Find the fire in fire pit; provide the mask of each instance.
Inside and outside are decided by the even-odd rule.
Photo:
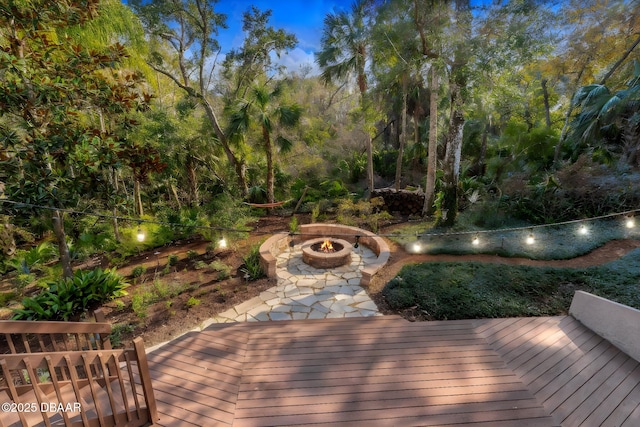
[[[336,251],[335,250],[333,246],[331,241],[329,239],[325,239],[320,246],[320,251],[327,253],[331,253]]]
[[[340,239],[317,238],[308,241],[303,244],[302,249],[303,261],[307,264],[317,268],[331,268],[340,266],[349,263],[351,260],[352,245],[347,241]]]

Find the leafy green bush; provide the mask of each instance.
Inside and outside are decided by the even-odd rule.
[[[218,272],[218,280],[223,280],[229,277],[231,273],[231,266],[230,266],[219,260],[216,260],[209,264],[209,267]]]
[[[170,254],[167,259],[167,265],[172,266],[177,264],[178,260],[178,255],[174,254]]]
[[[89,271],[77,270],[71,279],[62,279],[49,283],[47,289],[33,297],[24,298],[22,302],[23,309],[15,309],[13,318],[17,320],[67,320],[92,307],[104,301],[126,295],[125,289],[130,285],[113,270],[96,269]]]
[[[200,300],[192,296],[186,301],[186,305],[187,309],[191,308],[200,304],[201,302]]]
[[[341,200],[338,206],[337,217],[338,222],[345,225],[362,227],[367,226],[374,232],[378,231],[380,221],[392,218],[391,214],[381,209],[384,204],[384,200],[380,197],[376,197],[369,200],[370,201],[361,200],[355,203],[350,199],[345,199]]]
[[[260,263],[260,243],[252,247],[249,252],[244,258],[244,266],[241,270],[245,272],[249,280],[256,280],[264,276],[264,272]]]
[[[135,326],[131,324],[125,323],[118,323],[112,326],[112,331],[110,335],[110,340],[112,347],[117,348],[121,347],[123,335],[133,332],[135,330]]]
[[[142,276],[146,271],[146,267],[142,266],[136,266],[132,271],[132,276],[135,278]]]
[[[17,295],[18,296],[16,292],[10,291],[12,292],[0,292],[0,307],[4,307],[10,302],[16,299]]]
[[[17,250],[14,256],[6,261],[5,260],[5,265],[14,269],[20,274],[28,274],[32,273],[32,270],[41,269],[43,264],[53,259],[57,256],[57,251],[53,244],[49,242],[43,242],[36,246],[35,246],[28,250]]]
[[[200,270],[204,269],[208,267],[207,263],[201,260],[199,260],[195,262],[194,267],[195,270]]]

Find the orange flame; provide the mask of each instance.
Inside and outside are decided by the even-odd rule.
[[[321,247],[320,245],[320,250],[327,253],[334,252],[334,249],[331,242],[327,239],[322,243]]]

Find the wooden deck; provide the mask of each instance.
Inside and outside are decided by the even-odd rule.
[[[640,426],[640,363],[630,358],[569,317],[475,320],[411,323],[397,317],[367,318],[224,324],[215,325],[202,332],[188,334],[147,355],[162,426],[389,426],[466,425],[494,427],[511,426]]]

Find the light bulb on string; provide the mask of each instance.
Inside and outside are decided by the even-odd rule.
[[[527,237],[525,241],[528,245],[533,245],[535,242],[535,237],[532,231]]]
[[[421,240],[422,235],[416,234],[416,240],[413,242],[407,244],[406,248],[408,252],[413,253],[421,253],[423,249],[423,246]]]
[[[635,217],[632,215],[630,215],[626,217],[625,224],[626,228],[630,229],[635,227]]]
[[[589,231],[586,225],[585,224],[581,224],[578,230],[578,234],[583,235],[587,235]]]

